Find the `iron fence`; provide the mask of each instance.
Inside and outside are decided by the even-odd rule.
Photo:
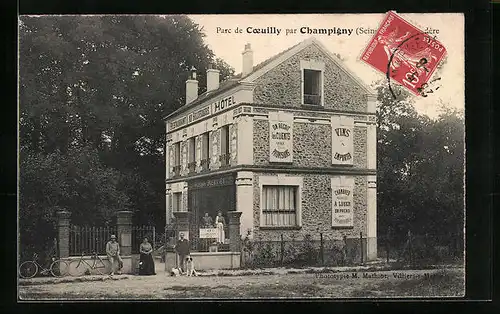
[[[330,237],[326,237],[321,233],[315,237],[308,235],[299,238],[293,237],[285,237],[282,233],[276,240],[264,240],[256,239],[252,240],[244,239],[242,245],[242,262],[245,267],[265,267],[288,266],[292,267],[315,266],[342,266],[358,264],[366,261],[366,256],[363,252],[366,248],[366,237],[354,238],[349,238],[345,237],[341,239]]]
[[[69,252],[70,256],[80,255],[83,253],[90,254],[94,252],[103,255],[106,253],[106,244],[109,240],[112,234],[117,234],[117,230],[116,226],[92,227],[88,226],[84,226],[70,225]]]
[[[132,254],[139,254],[140,244],[143,242],[144,238],[148,238],[148,241],[151,243],[152,247],[156,249],[156,231],[154,226],[133,226],[132,229],[132,242],[131,240],[132,248]]]

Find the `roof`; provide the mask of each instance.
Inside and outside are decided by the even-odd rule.
[[[164,120],[172,116],[185,111],[197,105],[210,98],[218,95],[238,85],[239,85],[239,80],[243,79],[247,77],[251,74],[261,69],[265,66],[299,45],[304,42],[299,42],[299,43],[275,55],[256,65],[251,72],[244,76],[242,76],[242,73],[239,73],[227,80],[222,82],[221,83],[218,89],[200,94],[196,100],[190,103],[179,108],[165,117]]]
[[[185,111],[236,86],[241,84],[241,82],[250,76],[255,74],[261,70],[267,72],[264,68],[280,58],[289,52],[300,46],[306,47],[313,43],[317,44],[321,49],[326,51],[339,67],[344,70],[347,74],[359,84],[369,93],[373,93],[370,88],[343,66],[341,61],[317,40],[313,37],[312,37],[300,42],[281,52],[254,66],[252,72],[251,72],[244,76],[240,73],[221,83],[218,89],[200,94],[197,99],[190,103],[179,108],[165,117],[164,119],[166,119],[177,114]]]

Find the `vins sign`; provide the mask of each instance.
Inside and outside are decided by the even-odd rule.
[[[351,117],[332,117],[332,164],[349,165],[353,165],[353,151],[354,147],[353,142],[353,133],[354,119]]]
[[[275,121],[270,121],[270,162],[292,162],[293,158],[293,122]]]

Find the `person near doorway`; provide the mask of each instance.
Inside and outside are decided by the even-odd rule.
[[[153,258],[152,253],[153,255],[153,248],[147,237],[146,236],[140,246],[140,258],[139,275],[155,275],[155,267]]]
[[[190,245],[189,240],[188,240],[184,238],[184,233],[179,233],[179,238],[176,244],[175,249],[178,255],[180,261],[180,265],[179,265],[183,273],[184,271],[185,273],[185,262],[186,258],[190,253]]]
[[[204,228],[212,228],[213,226],[213,222],[212,217],[209,216],[208,212],[205,212],[205,214],[203,218],[202,219],[202,223]]]
[[[215,220],[215,222],[217,230],[217,241],[219,244],[223,244],[225,239],[224,226],[225,228],[225,220],[223,216],[221,211],[219,211],[217,216]]]
[[[118,268],[117,273],[120,274],[123,266],[123,261],[120,255],[120,246],[118,242],[116,240],[116,236],[111,234],[110,241],[107,242],[106,247],[106,252],[108,259],[110,263],[110,267],[111,271],[110,275],[114,275],[115,269],[114,265],[116,260],[118,263]]]

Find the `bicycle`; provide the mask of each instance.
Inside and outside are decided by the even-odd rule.
[[[107,268],[106,264],[97,254],[97,252],[93,252],[91,257],[92,263],[91,265],[84,257],[85,252],[82,252],[80,259],[71,261],[69,265],[69,274],[76,277],[81,276],[86,273],[92,270],[96,270],[99,274],[103,275],[107,272]]]
[[[19,265],[19,277],[26,279],[32,278],[39,273],[43,275],[51,274],[55,277],[60,277],[64,276],[68,273],[69,267],[68,262],[59,259],[51,258],[52,262],[48,268],[46,268],[39,263],[38,262],[38,254],[34,253],[32,260],[26,261]]]

